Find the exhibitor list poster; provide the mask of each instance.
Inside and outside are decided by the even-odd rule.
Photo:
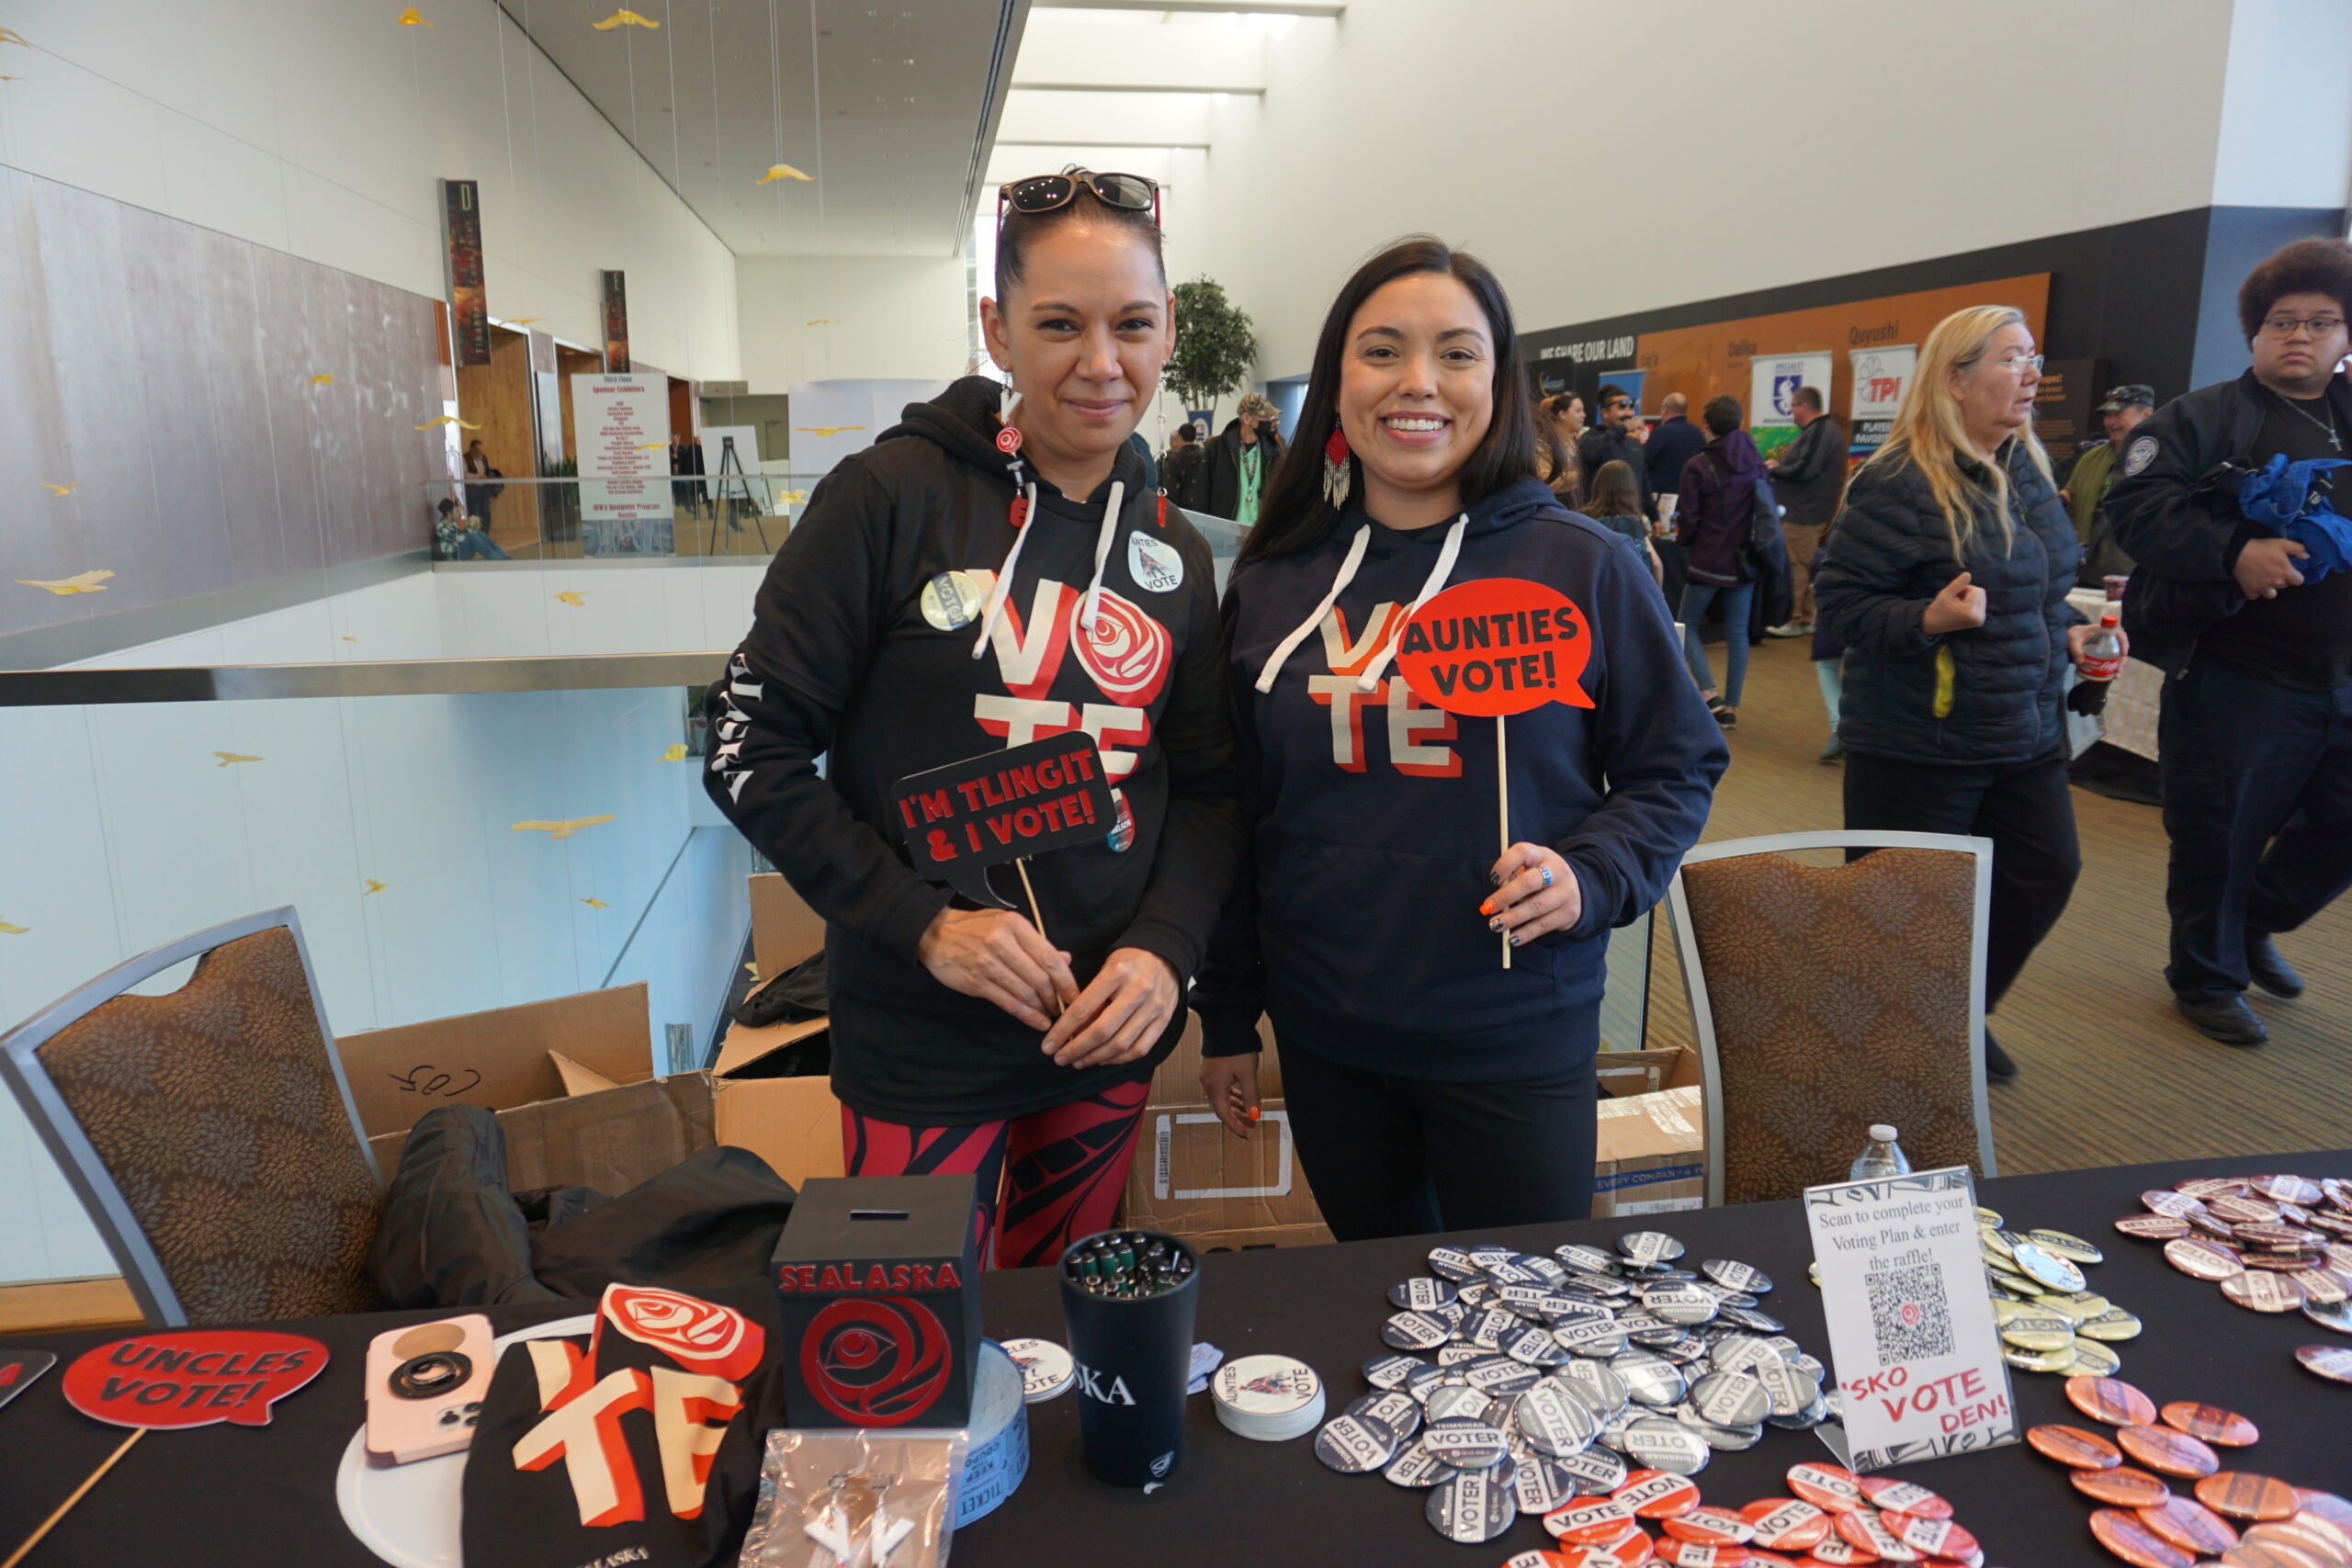
[[[1806,1188],[1804,1197],[1843,1411],[1848,1465],[1858,1472],[2013,1442],[2019,1436],[2007,1365],[1984,1283],[1973,1181],[1965,1166],[1899,1177]]]
[[[572,376],[574,438],[580,462],[582,553],[585,557],[674,554],[674,522],[669,472],[669,403],[666,377],[584,373]]]

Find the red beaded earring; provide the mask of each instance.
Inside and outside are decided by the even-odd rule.
[[[1335,511],[1343,510],[1351,488],[1352,475],[1350,446],[1342,429],[1336,424],[1325,446],[1323,479],[1323,492],[1326,500]]]

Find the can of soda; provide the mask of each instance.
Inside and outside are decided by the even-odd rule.
[[[1150,1232],[1112,1230],[1074,1242],[1061,1258],[1060,1282],[1078,1401],[1082,1458],[1090,1472],[1108,1483],[1137,1487],[1168,1479],[1181,1457],[1199,1279],[1198,1257],[1180,1239]]]

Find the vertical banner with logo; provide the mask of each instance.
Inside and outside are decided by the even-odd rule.
[[[572,376],[574,441],[579,458],[582,552],[585,557],[674,554],[674,520],[669,478],[669,400],[665,377],[588,373]]]
[[[490,324],[487,313],[478,186],[474,180],[440,180],[445,224],[447,295],[450,310],[452,363],[461,367],[492,364]]]
[[[602,273],[605,372],[614,375],[627,374],[631,368],[624,271],[605,269]]]
[[[1887,443],[1894,415],[1916,363],[1917,345],[1894,345],[1849,351],[1853,380],[1849,415],[1849,451],[1857,462]]]
[[[1826,401],[1830,392],[1833,356],[1826,352],[1789,355],[1756,355],[1751,360],[1751,397],[1747,412],[1750,431],[1760,451],[1770,457],[1793,439],[1795,428],[1790,399],[1800,387],[1810,386],[1821,390]]]

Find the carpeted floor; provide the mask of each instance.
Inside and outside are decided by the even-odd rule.
[[[2352,1137],[2352,897],[2279,943],[2309,984],[2303,998],[2285,1003],[2256,993],[2253,1004],[2272,1032],[2268,1045],[2248,1051],[2211,1044],[2177,1017],[2161,976],[2167,935],[2163,900],[2166,844],[2157,809],[2077,790],[2073,791],[2086,868],[2069,908],[1990,1024],[2020,1068],[2018,1078],[1990,1090],[2002,1174],[2256,1152],[2343,1147]],[[1769,640],[1754,653],[1728,771],[1704,839],[1841,828],[1841,768],[1815,761],[1826,729],[1805,639]],[[1649,1044],[1690,1043],[1690,1016],[1670,930],[1662,908],[1654,931]],[[1709,649],[1721,678],[1721,648]]]

